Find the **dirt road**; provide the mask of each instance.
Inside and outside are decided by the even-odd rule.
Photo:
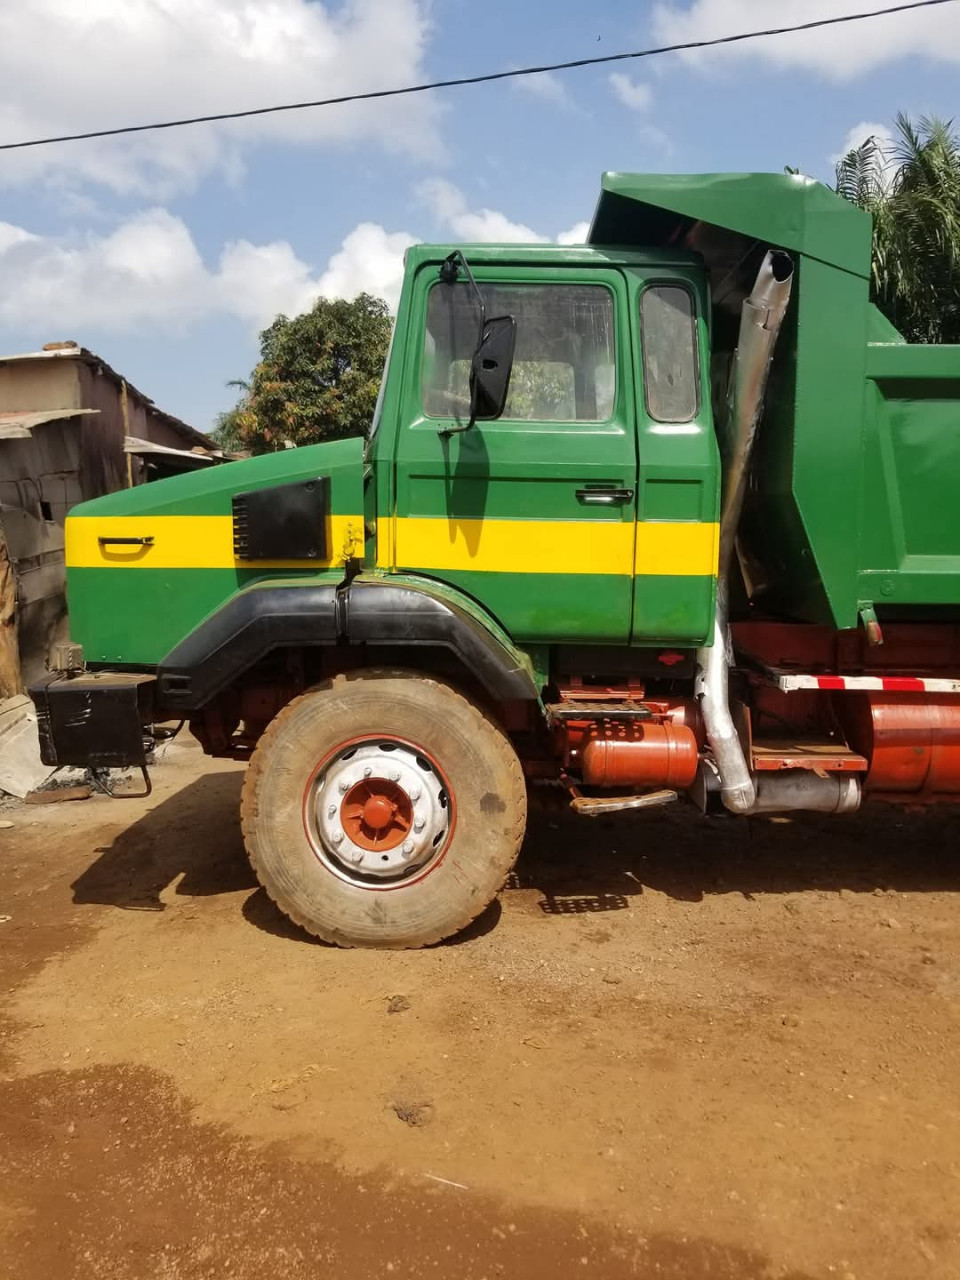
[[[701,820],[680,810],[620,821],[536,815],[514,881],[464,940],[419,953],[342,952],[311,942],[287,925],[256,887],[242,852],[237,815],[241,770],[175,743],[149,800],[5,809],[0,839],[0,1273],[5,1280],[193,1280],[197,1277],[488,1280],[591,1276],[697,1280],[904,1280],[960,1276],[960,815],[945,811],[907,817],[881,808],[849,820]]]

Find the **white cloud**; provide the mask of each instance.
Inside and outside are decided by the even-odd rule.
[[[615,95],[622,104],[633,110],[642,111],[648,108],[652,99],[652,91],[646,83],[632,81],[626,74],[615,72],[609,75],[609,82]]]
[[[561,245],[579,245],[585,243],[590,226],[589,221],[582,221],[577,223],[567,231],[561,232],[557,237],[557,243]]]
[[[404,232],[388,233],[380,225],[363,222],[346,237],[341,248],[331,259],[327,269],[320,278],[317,291],[324,296],[353,298],[360,292],[367,292],[385,298],[394,311],[398,302],[403,280],[403,257],[406,250],[417,242],[414,237]]]
[[[550,239],[523,224],[513,222],[500,212],[485,208],[475,211],[469,209],[465,196],[453,183],[441,178],[434,178],[422,183],[418,190],[422,202],[430,208],[439,221],[459,239],[470,242],[525,243],[547,243]]]
[[[282,311],[292,315],[309,307],[319,295],[351,298],[363,290],[382,296],[395,308],[399,296],[403,252],[414,240],[404,233],[389,233],[375,224],[362,224],[349,234],[325,270],[317,274],[284,240],[258,246],[244,240],[225,245],[215,266],[205,264],[186,224],[163,208],[154,208],[135,216],[108,234],[66,239],[37,236],[6,223],[0,224],[0,275],[5,283],[0,295],[0,328],[35,329],[61,335],[68,330],[81,339],[86,330],[180,332],[205,315],[233,315],[255,328],[262,327]]]
[[[851,151],[859,149],[868,139],[873,138],[878,149],[880,163],[878,176],[880,184],[886,190],[892,186],[897,170],[897,165],[893,151],[895,144],[894,135],[887,126],[873,122],[866,121],[860,123],[849,130],[839,150],[828,158],[834,169],[842,159]]]
[[[37,238],[24,229],[6,222],[0,222],[0,254],[17,244],[24,243]]]
[[[887,126],[873,122],[865,121],[856,125],[849,130],[841,146],[837,152],[829,157],[830,163],[834,166],[851,151],[858,149],[870,138],[874,138],[881,152],[886,153],[890,150],[894,142],[893,134]]]
[[[571,100],[565,85],[555,74],[548,72],[519,78],[511,82],[515,89],[548,103],[559,106],[571,106]]]
[[[417,189],[421,203],[429,209],[440,224],[458,240],[479,243],[530,243],[572,245],[585,243],[590,223],[583,221],[560,233],[555,240],[523,224],[514,222],[501,212],[487,208],[472,211],[463,192],[447,179],[434,178],[421,183]]]
[[[352,298],[364,291],[384,298],[395,311],[402,285],[404,253],[417,239],[405,231],[391,232],[370,221],[356,225],[322,269],[303,260],[286,240],[256,245],[245,239],[226,243],[213,263],[204,260],[185,221],[160,206],[137,214],[108,232],[55,237],[35,234],[22,227],[0,221],[0,329],[42,331],[59,337],[69,332],[81,340],[88,330],[181,334],[202,318],[233,315],[254,330],[270,322],[279,313],[296,314],[308,309],[319,296]],[[438,220],[460,240],[549,243],[551,239],[490,209],[471,211],[462,192],[446,180],[434,179],[420,190]],[[558,235],[556,244],[583,244],[590,224],[582,222]]]
[[[312,99],[401,84],[423,78],[423,56],[429,29],[425,0],[172,0],[33,0],[0,4],[0,137],[15,140]],[[374,143],[420,155],[436,152],[438,103],[425,94],[414,97],[292,112],[105,140],[46,146],[0,156],[0,184],[43,179],[68,186],[90,181],[122,193],[150,193],[155,199],[190,186],[212,170],[236,177],[251,146]]]
[[[675,148],[673,140],[668,133],[658,126],[650,123],[641,126],[638,130],[637,136],[653,150],[661,152],[664,156],[669,157],[674,154]]]
[[[707,52],[684,54],[689,61],[713,63],[725,59],[756,59],[772,65],[810,69],[836,80],[848,80],[899,58],[917,55],[955,63],[960,62],[960,7],[945,5],[810,31],[758,39]],[[675,0],[656,4],[653,17],[654,37],[658,43],[678,43],[796,24],[864,11],[863,0],[780,0],[773,6],[769,0]]]

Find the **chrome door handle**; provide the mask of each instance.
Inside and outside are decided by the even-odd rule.
[[[634,490],[625,488],[611,488],[607,489],[577,489],[576,494],[578,500],[588,505],[612,505],[632,501],[634,497]]]

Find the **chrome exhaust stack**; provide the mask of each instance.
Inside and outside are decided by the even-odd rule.
[[[752,451],[762,411],[773,353],[790,298],[794,267],[788,254],[776,250],[767,252],[750,295],[743,304],[739,337],[730,379],[722,452],[724,466],[716,608],[712,646],[698,649],[698,695],[700,699],[706,734],[719,774],[721,798],[726,808],[741,815],[756,811],[757,789],[730,711],[728,692],[728,672],[732,660],[728,622],[728,583],[749,472]],[[769,802],[771,787],[764,782],[765,802]]]
[[[706,736],[712,750],[720,782],[720,794],[725,807],[736,813],[745,814],[751,812],[756,799],[755,785],[730,711],[728,695],[728,672],[732,655],[728,654],[729,636],[725,576],[719,575],[718,580],[713,645],[697,651],[698,670],[697,693],[700,700]]]

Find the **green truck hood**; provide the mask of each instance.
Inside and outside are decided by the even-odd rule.
[[[81,644],[89,664],[154,666],[206,618],[239,591],[255,583],[280,577],[314,581],[342,581],[347,561],[364,556],[363,440],[355,438],[289,450],[217,466],[112,494],[74,507],[66,521],[66,563],[71,639]],[[238,558],[234,545],[233,498],[236,494],[321,477],[329,477],[329,510],[326,519],[326,557],[321,560],[262,561]]]
[[[321,475],[333,475],[334,512],[340,499],[342,514],[350,514],[342,504],[348,497],[356,499],[356,512],[363,511],[359,493],[346,493],[354,486],[342,484],[351,470],[355,471],[357,486],[361,485],[364,441],[358,437],[277,452],[221,465],[120,491],[81,504],[70,511],[71,517],[116,517],[149,513],[157,515],[230,515],[233,494]]]

